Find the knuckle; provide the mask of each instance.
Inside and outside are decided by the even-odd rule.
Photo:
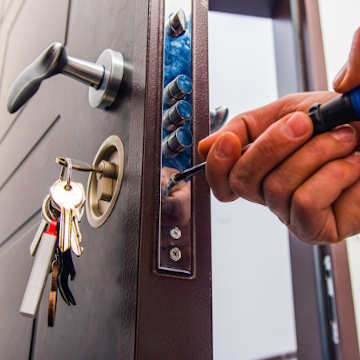
[[[294,112],[297,108],[297,104],[299,103],[299,95],[297,94],[289,94],[280,98],[280,103],[282,106],[281,114],[282,116],[286,114]]]
[[[229,185],[232,193],[235,198],[241,197],[250,201],[262,204],[264,204],[263,195],[261,189],[260,183],[256,180],[251,177],[246,171],[240,171],[235,173],[231,173],[229,179]]]
[[[318,232],[313,235],[312,239],[310,239],[311,242],[319,244],[324,244],[329,243],[333,244],[337,243],[341,241],[341,237],[339,237],[337,232],[334,228],[333,224],[330,219],[331,218],[327,218],[327,221],[319,228]]]
[[[230,175],[229,180],[229,184],[231,189],[233,193],[240,197],[240,196],[244,197],[246,195],[247,191],[249,188],[249,179],[242,173],[235,173]]]
[[[279,201],[285,197],[288,192],[288,190],[286,184],[283,180],[278,174],[273,174],[275,175],[270,174],[270,175],[266,177],[263,183],[263,190],[265,203],[269,205],[270,209],[274,203],[278,203]]]
[[[298,212],[302,213],[306,213],[310,210],[313,209],[313,198],[306,192],[302,190],[298,190],[293,194],[292,201],[292,205],[297,211]]]
[[[280,98],[280,101],[285,105],[291,103],[291,104],[293,103],[296,98],[297,100],[297,94],[288,94]]]
[[[261,143],[261,146],[258,146],[258,150],[263,158],[267,159],[271,159],[275,157],[279,150],[278,146],[276,145],[272,139],[268,136],[267,136],[266,140]]]

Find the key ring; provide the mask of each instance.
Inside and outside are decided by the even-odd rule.
[[[48,206],[49,206],[50,199],[50,195],[47,195],[43,202],[42,207],[42,215],[45,220],[50,224],[52,220],[56,220],[57,219],[52,219],[51,216],[48,211],[49,210]]]
[[[60,181],[63,181],[64,180],[65,170],[66,166],[64,165],[62,165],[61,168],[60,176],[59,177]]]
[[[66,166],[67,172],[67,178],[65,188],[65,190],[71,190],[71,184],[72,166],[72,160],[69,158],[65,158],[65,159],[67,163],[67,168]]]

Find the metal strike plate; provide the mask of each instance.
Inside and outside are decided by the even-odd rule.
[[[92,227],[97,228],[104,224],[111,214],[117,200],[120,190],[123,176],[124,166],[124,149],[122,141],[118,136],[112,135],[103,142],[96,155],[92,164],[93,168],[100,168],[101,172],[94,172],[90,173],[87,186],[86,203],[86,211],[88,222]]]
[[[191,37],[192,25],[192,0],[165,0],[164,5],[163,88],[163,100],[161,134],[161,147],[159,225],[157,252],[156,272],[159,274],[190,278],[194,276],[194,246],[192,232],[191,203],[191,181],[183,181],[171,189],[166,188],[172,173],[184,170],[192,165],[192,41]]]

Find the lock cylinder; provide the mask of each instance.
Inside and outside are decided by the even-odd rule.
[[[168,131],[172,131],[181,126],[188,120],[192,120],[192,113],[193,115],[192,107],[190,103],[184,100],[180,100],[166,111],[163,116],[163,125],[164,129]]]

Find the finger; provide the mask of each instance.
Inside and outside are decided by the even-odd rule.
[[[358,136],[354,128],[349,125],[345,125],[330,132],[317,136],[310,140],[291,156],[281,164],[265,178],[262,185],[265,203],[286,225],[290,220],[290,206],[291,196],[302,183],[324,165],[329,162],[343,157],[351,153],[357,145]]]
[[[339,241],[343,238],[338,230],[339,222],[336,221],[335,213],[333,211],[332,205],[337,199],[343,191],[358,181],[360,176],[360,153],[356,152],[345,159],[336,160],[325,165],[301,186],[294,194],[292,199],[290,221],[289,227],[296,235],[300,239],[311,244],[320,243],[334,243]]]
[[[324,103],[339,95],[333,92],[323,91],[324,92],[304,93],[294,94],[286,96],[272,103],[260,108],[238,115],[228,122],[221,130],[200,141],[198,148],[199,152],[205,159],[211,147],[219,137],[225,132],[232,132],[238,136],[242,146],[254,141],[272,124],[288,114],[298,111],[308,112],[310,107],[315,103]]]
[[[232,193],[236,195],[258,203],[264,203],[261,185],[263,179],[267,174],[307,141],[311,137],[313,129],[311,120],[305,113],[297,112],[286,116],[275,123],[255,141],[236,163],[232,168],[229,179],[229,183]]]
[[[360,233],[360,181],[358,178],[357,182],[350,187],[346,189],[336,201],[333,207],[337,221],[337,226],[340,239],[347,237]],[[360,160],[360,156],[359,152],[356,156]]]
[[[360,84],[360,27],[355,33],[353,39],[351,50],[348,59],[346,63],[335,78],[333,84],[333,88],[338,92],[342,93],[347,92],[353,89]]]
[[[230,201],[235,199],[234,195],[233,195],[229,186],[228,175],[233,165],[241,155],[241,145],[237,136],[230,132],[225,132],[217,139],[214,145],[211,149],[207,158],[206,167],[206,172],[207,180],[214,193],[215,197],[222,201]]]

